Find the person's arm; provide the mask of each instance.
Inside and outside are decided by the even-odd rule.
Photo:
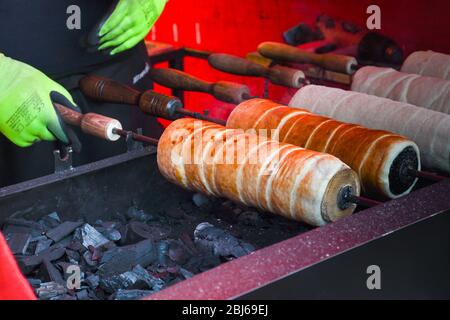
[[[27,147],[38,141],[44,140],[51,141],[57,139],[68,145],[77,138],[72,134],[67,132],[63,123],[60,119],[54,107],[53,103],[59,103],[72,108],[78,110],[70,94],[67,90],[38,70],[28,65],[5,56],[4,54],[0,53],[0,132],[6,136],[12,142],[21,147]]]
[[[96,30],[99,38],[99,50],[109,49],[111,55],[119,53],[132,48],[142,41],[159,18],[166,4],[167,0],[119,0],[111,14],[106,20],[104,24],[99,26],[100,30]]]

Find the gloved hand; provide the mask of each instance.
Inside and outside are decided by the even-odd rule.
[[[62,104],[75,110],[79,111],[74,102],[70,94],[60,85],[49,78],[41,72],[26,64],[7,57],[0,53],[0,132],[4,134],[7,138],[20,147],[27,147],[38,141],[43,140],[53,141],[56,138],[66,144],[74,143],[74,150],[79,149],[79,142],[75,134],[64,125],[53,105],[53,102]]]
[[[119,0],[117,5],[104,24],[100,26],[98,33],[100,40],[98,50],[112,48],[110,54],[113,55],[132,48],[145,38],[149,31],[158,19],[164,8],[167,0]]]

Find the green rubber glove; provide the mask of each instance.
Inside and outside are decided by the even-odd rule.
[[[21,147],[26,147],[31,145],[36,142],[43,140],[52,141],[56,138],[66,144],[70,144],[76,139],[77,146],[79,142],[73,132],[69,130],[60,119],[58,114],[53,106],[53,102],[59,103],[68,107],[78,110],[70,94],[60,85],[49,78],[41,72],[26,64],[7,57],[0,53],[0,132],[15,144]]]
[[[120,0],[112,13],[101,27],[98,35],[100,38],[100,45],[98,49],[101,50],[113,48],[109,54],[113,55],[132,48],[145,38],[149,31],[158,19],[164,8],[167,0]]]

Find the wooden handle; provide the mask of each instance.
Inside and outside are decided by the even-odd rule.
[[[66,123],[73,126],[81,127],[82,120],[83,118],[83,114],[57,103],[54,103],[55,108],[58,110],[59,114],[65,123]]]
[[[115,133],[113,129],[122,129],[122,125],[118,120],[94,113],[82,114],[60,104],[54,103],[55,106],[64,122],[70,125],[80,127],[83,132],[87,134],[95,136],[108,141],[117,141],[121,137]]]
[[[157,69],[151,69],[149,73],[152,80],[161,85],[170,88],[178,90],[194,91],[197,92],[212,93],[212,89],[213,83],[205,81],[181,71],[175,69],[167,68],[159,68]]]
[[[264,77],[268,76],[269,69],[261,65],[255,63],[246,59],[227,54],[211,54],[208,59],[209,64],[214,68],[219,70],[225,72],[237,75],[247,76]]]
[[[174,89],[207,93],[212,95],[217,99],[229,103],[238,104],[246,99],[246,97],[250,96],[249,90],[247,86],[235,83],[224,81],[220,81],[216,83],[207,82],[198,78],[176,69],[165,68],[163,69],[154,69],[150,70],[150,77],[156,82],[164,86]]]
[[[329,54],[317,54],[305,51],[285,44],[273,42],[264,42],[258,46],[258,52],[264,56],[271,59],[295,63],[301,63],[314,64],[322,67],[325,69],[343,73],[351,74],[355,72],[354,66],[357,66],[357,62],[355,58],[348,56]]]
[[[265,67],[269,67],[273,65],[274,64],[273,60],[272,60],[261,55],[260,53],[256,52],[251,52],[246,55],[246,59],[253,62],[263,66]]]
[[[99,76],[94,75],[90,75],[85,77],[81,79],[79,84],[80,88],[84,95],[94,100],[105,102],[113,103],[134,105],[138,105],[140,97],[140,92],[132,88],[110,79]]]
[[[298,88],[302,87],[305,82],[306,77],[303,71],[283,66],[277,65],[269,68],[269,78],[272,83],[283,86],[294,88]]]
[[[212,95],[217,99],[221,101],[234,104],[238,104],[246,100],[250,97],[250,92],[247,86],[241,84],[225,81],[219,81],[213,85]]]

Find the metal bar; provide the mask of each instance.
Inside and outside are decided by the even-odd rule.
[[[419,190],[401,198],[387,202],[382,205],[363,211],[328,225],[313,230],[263,249],[259,250],[252,254],[230,262],[208,271],[147,297],[152,300],[167,299],[233,299],[300,271],[386,235],[450,208],[450,198],[442,195],[448,194],[450,190],[450,180],[446,180]]]

